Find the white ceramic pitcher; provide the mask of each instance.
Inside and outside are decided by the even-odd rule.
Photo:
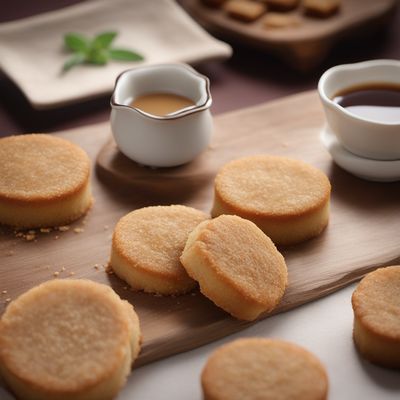
[[[143,165],[157,167],[170,167],[179,165],[189,162],[205,149],[210,141],[213,127],[210,107],[212,103],[209,80],[189,66],[184,64],[160,64],[127,70],[117,78],[113,94],[111,98],[111,127],[116,142],[121,152],[131,159]],[[151,93],[171,93],[183,96],[193,101],[194,105],[164,116],[152,115],[130,105],[136,97]]]

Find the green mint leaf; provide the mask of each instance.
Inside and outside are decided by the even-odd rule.
[[[63,68],[63,72],[67,72],[68,71],[73,67],[77,65],[81,64],[85,62],[86,57],[84,53],[76,53],[75,55],[70,58],[64,63]]]
[[[116,48],[110,48],[111,44],[117,35],[118,33],[114,31],[107,31],[99,34],[93,39],[91,40],[78,33],[68,33],[64,35],[64,42],[67,48],[76,53],[64,63],[62,70],[64,72],[68,71],[75,66],[83,63],[87,64],[104,65],[108,63],[109,59],[124,61],[139,61],[144,60],[143,56],[135,52],[126,49]]]
[[[104,65],[108,62],[109,58],[107,51],[100,49],[92,49],[90,53],[87,55],[86,60],[89,63],[99,65]]]
[[[87,38],[80,34],[74,33],[69,33],[64,36],[64,42],[67,48],[75,52],[85,52],[88,50],[89,46],[89,42]]]
[[[108,32],[104,32],[97,35],[94,39],[92,43],[92,48],[101,49],[108,49],[111,44],[113,40],[114,40],[118,33],[114,31],[110,31]]]
[[[145,58],[141,55],[132,51],[124,49],[113,48],[108,51],[109,55],[110,58],[114,60],[127,61],[141,61]]]

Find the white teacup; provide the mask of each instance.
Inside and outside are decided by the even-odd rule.
[[[205,149],[210,142],[212,131],[212,119],[210,108],[212,101],[209,82],[208,78],[200,74],[188,65],[182,64],[161,64],[127,70],[117,78],[113,94],[111,98],[111,127],[116,142],[121,152],[131,159],[143,165],[157,167],[170,167],[179,165],[189,162]],[[193,102],[194,106],[163,116],[152,115],[138,108],[134,108],[130,105],[136,97],[151,93],[170,93],[186,97]]]
[[[336,135],[340,143],[349,151],[359,156],[379,160],[400,160],[400,114],[397,122],[379,122],[353,114],[332,100],[337,93],[351,87],[379,83],[400,85],[400,61],[394,60],[374,60],[359,63],[336,66],[326,71],[319,80],[318,89],[329,127]]]

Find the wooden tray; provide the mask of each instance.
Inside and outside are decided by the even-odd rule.
[[[297,14],[300,20],[300,25],[286,28],[267,29],[262,26],[262,18],[252,23],[245,23],[229,18],[223,10],[209,7],[202,4],[201,0],[180,0],[180,2],[189,13],[212,33],[269,51],[275,52],[296,69],[303,70],[308,70],[318,65],[336,42],[350,36],[360,36],[364,33],[370,33],[387,21],[396,5],[397,0],[343,0],[341,10],[335,15],[325,19],[321,19],[304,16],[301,7],[287,14]]]
[[[263,153],[287,155],[304,160],[322,169],[328,174],[333,186],[330,224],[321,236],[304,244],[283,249],[289,272],[289,288],[276,312],[284,311],[328,294],[350,283],[376,267],[400,262],[400,237],[399,233],[400,207],[400,183],[382,184],[367,182],[354,177],[335,166],[318,140],[319,130],[325,121],[316,92],[309,92],[256,107],[215,117],[215,133],[212,146],[194,162],[182,167],[156,170],[139,167],[118,152],[110,138],[109,123],[94,125],[56,134],[81,145],[97,163],[97,170],[93,175],[93,189],[96,200],[92,210],[84,219],[76,222],[65,232],[38,233],[36,241],[28,242],[5,229],[0,238],[0,313],[4,312],[7,297],[12,299],[38,283],[54,278],[54,272],[59,272],[58,278],[69,277],[72,271],[77,278],[88,278],[112,286],[120,296],[132,302],[138,311],[142,326],[144,342],[139,365],[196,347],[239,330],[250,324],[230,317],[197,292],[177,297],[159,297],[127,290],[126,285],[115,276],[106,274],[103,267],[108,262],[112,229],[119,218],[130,210],[147,205],[181,203],[207,211],[211,208],[213,192],[213,179],[219,167],[229,160],[246,155]],[[83,232],[73,232],[77,228],[82,228]]]

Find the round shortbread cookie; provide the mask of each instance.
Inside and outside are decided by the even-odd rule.
[[[219,348],[210,356],[202,372],[201,381],[205,400],[241,400],[246,399],[269,400],[323,400],[327,398],[328,386],[328,378],[324,367],[318,359],[312,354],[299,346],[280,340],[257,338],[249,338],[245,339],[238,339]]]
[[[86,153],[78,146],[66,140],[46,134],[30,134],[28,135],[13,136],[0,139],[0,223],[25,228],[43,227],[63,225],[79,218],[89,209],[92,203],[92,197],[90,187],[90,161]]]
[[[217,305],[238,319],[249,320],[254,320],[263,312],[267,312],[273,310],[282,298],[287,284],[287,268],[283,257],[269,238],[253,223],[237,216],[223,215],[212,220],[204,221],[190,234],[181,257],[181,261],[187,272],[193,279],[199,282],[201,292]]]
[[[164,295],[184,293],[194,288],[197,284],[186,273],[179,259],[189,234],[199,223],[209,218],[205,213],[192,208],[180,205],[172,205],[170,206],[153,206],[136,210],[122,217],[115,227],[112,243],[110,265],[114,272],[134,289],[151,293],[166,294]]]
[[[9,305],[0,321],[0,371],[3,379],[20,400],[49,400],[53,399],[74,400],[112,400],[125,382],[132,365],[140,350],[140,330],[138,318],[133,308],[128,302],[124,301],[108,286],[85,280],[54,280],[42,284],[26,292]]]
[[[354,292],[352,298],[352,303],[354,314],[354,328],[353,335],[356,346],[362,356],[372,362],[385,367],[396,368],[400,368],[400,265],[376,269],[363,278]]]
[[[269,236],[276,245],[288,245],[298,243],[316,236],[321,233],[328,223],[329,217],[329,204],[331,187],[328,179],[323,172],[304,162],[284,157],[260,155],[248,157],[232,161],[221,168],[215,180],[215,193],[212,213],[213,217],[223,214],[230,214],[237,215],[252,221]]]

